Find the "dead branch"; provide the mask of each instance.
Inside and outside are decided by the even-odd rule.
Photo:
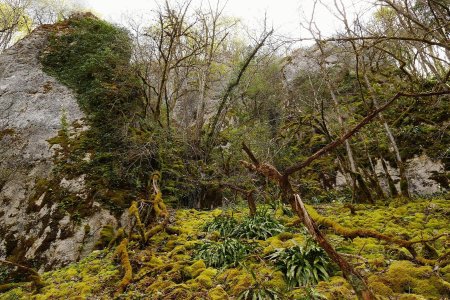
[[[246,188],[242,186],[238,186],[227,183],[221,183],[220,185],[224,187],[227,187],[244,195],[244,196],[247,200],[248,206],[249,206],[250,216],[252,216],[256,215],[257,209],[256,210],[256,205],[253,194],[255,190],[253,189],[249,190],[245,189]]]
[[[322,232],[318,229],[317,225],[308,213],[303,202],[298,194],[294,194],[294,199],[293,208],[303,221],[304,224],[314,239],[325,251],[332,260],[337,263],[346,278],[352,286],[360,299],[376,299],[372,293],[368,288],[364,278],[341,256],[326,239]]]
[[[310,38],[306,38],[296,39],[295,41],[299,42],[306,41],[315,41],[319,43],[334,42],[344,42],[367,41],[373,41],[379,43],[385,41],[392,41],[390,40],[402,41],[419,42],[430,45],[442,47],[446,49],[450,49],[450,46],[447,44],[422,38],[417,37],[399,36],[398,37],[394,36],[363,36],[359,37],[337,37],[322,39]]]

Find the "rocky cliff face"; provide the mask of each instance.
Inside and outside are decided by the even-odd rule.
[[[39,59],[40,52],[45,48],[49,32],[41,27],[24,39],[0,55],[0,232],[0,257],[18,261],[25,261],[42,269],[59,266],[75,261],[92,250],[102,226],[107,225],[117,226],[118,221],[110,213],[94,201],[91,205],[89,216],[78,219],[60,209],[59,204],[46,200],[46,193],[51,192],[39,189],[39,182],[52,177],[54,149],[49,143],[49,139],[56,136],[61,127],[61,118],[64,113],[68,124],[83,124],[83,115],[72,92],[43,71]],[[60,185],[70,192],[82,197],[85,192],[83,175],[82,177],[61,180]],[[76,135],[87,126],[69,127],[70,134]]]

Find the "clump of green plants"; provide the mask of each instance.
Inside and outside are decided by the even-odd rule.
[[[236,229],[238,225],[238,221],[231,216],[225,215],[218,215],[220,216],[215,217],[212,221],[208,222],[204,225],[203,230],[207,232],[212,232],[217,231],[220,235],[224,237],[231,236]]]
[[[211,221],[205,224],[203,230],[207,232],[211,232],[215,231],[219,232],[222,237],[230,237],[240,239],[254,239],[263,240],[276,235],[286,230],[285,226],[278,221],[274,216],[265,211],[260,211],[254,216],[250,216],[239,222],[234,218],[232,216],[222,215],[216,217]]]
[[[252,245],[242,242],[236,239],[229,238],[225,238],[222,242],[207,241],[198,245],[196,249],[196,253],[195,258],[203,260],[207,266],[211,267],[220,268],[232,266],[236,266],[238,262],[248,255],[253,249]]]
[[[244,219],[236,228],[232,234],[233,237],[240,238],[253,239],[264,240],[285,231],[284,225],[282,224],[271,215],[267,212],[258,212],[255,216]]]
[[[282,271],[290,288],[306,286],[310,286],[316,284],[320,281],[325,280],[329,277],[330,261],[324,250],[311,242],[308,242],[304,247],[299,245],[292,247],[278,250],[268,256],[269,259],[274,262],[277,267]]]

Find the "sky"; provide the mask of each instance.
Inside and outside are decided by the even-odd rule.
[[[313,0],[228,0],[225,11],[227,15],[240,18],[244,24],[251,28],[256,28],[261,25],[264,18],[265,13],[267,13],[268,24],[273,26],[277,34],[293,37],[304,37],[306,33],[301,30],[300,21],[303,20],[305,15],[310,15],[313,7]],[[125,23],[126,16],[136,16],[149,13],[157,7],[157,3],[162,3],[163,0],[83,0],[84,4],[105,19],[117,23]],[[316,16],[317,24],[325,35],[333,33],[339,26],[339,22],[322,6],[316,9]],[[349,14],[355,10],[354,5],[364,5],[367,0],[342,0]],[[334,0],[322,0],[326,5],[333,5]],[[199,5],[202,0],[193,0],[193,6]],[[214,4],[216,0],[209,0]],[[207,0],[203,0],[203,3],[207,3]],[[220,0],[223,3],[227,0]]]

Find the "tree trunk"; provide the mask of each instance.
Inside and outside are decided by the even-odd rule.
[[[352,185],[352,196],[353,200],[356,200],[358,196],[357,193],[358,188],[357,183],[358,182],[356,177],[354,176],[357,172],[356,164],[354,158],[353,152],[350,144],[348,140],[345,140],[344,144],[345,144],[346,151],[349,164],[350,168],[350,174]],[[335,106],[336,114],[337,112],[338,122],[341,128],[344,128],[344,123],[339,107],[339,102],[329,81],[327,80],[326,80],[329,91]]]
[[[398,148],[395,138],[391,131],[390,127],[384,118],[382,113],[380,111],[379,116],[380,120],[382,123],[395,155],[397,165],[399,170],[400,180],[400,188],[402,195],[407,198],[410,198],[409,189],[408,179],[407,179],[405,167]],[[367,86],[372,96],[372,99],[375,109],[379,108],[378,102],[375,96],[375,92],[370,84],[370,83],[366,74],[364,74],[364,78]]]
[[[382,165],[383,169],[385,173],[391,197],[398,197],[398,192],[393,180],[389,173],[386,163],[383,157],[380,156],[380,158]]]

